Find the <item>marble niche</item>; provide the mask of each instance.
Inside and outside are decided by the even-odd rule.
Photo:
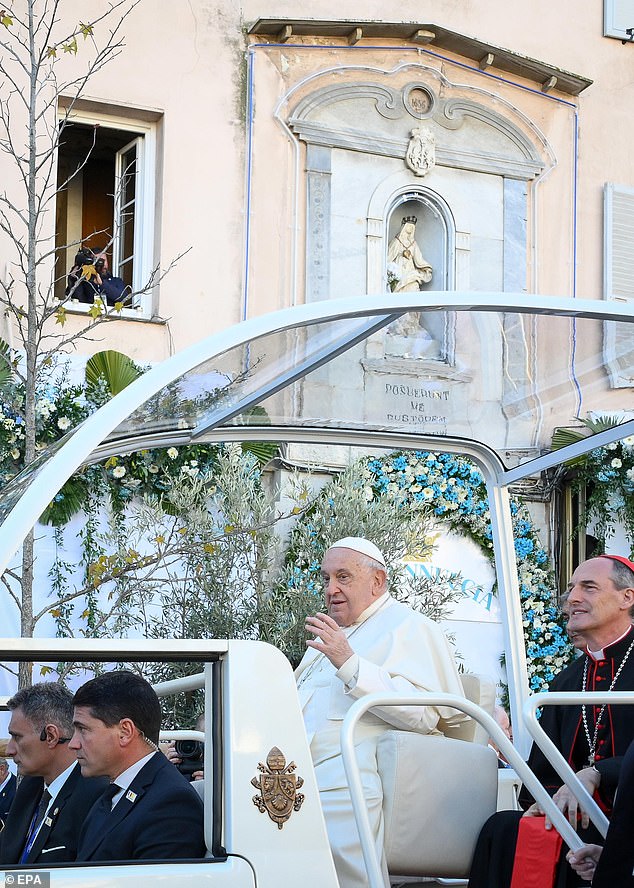
[[[527,288],[528,236],[527,221],[532,183],[556,161],[529,120],[497,95],[452,84],[440,72],[421,63],[375,77],[343,72],[340,80],[313,78],[312,89],[291,108],[286,124],[305,147],[306,169],[305,273],[307,301],[392,291],[423,293],[442,290],[522,292]],[[506,349],[506,363],[526,362],[531,333],[512,322],[509,330],[476,330],[470,350],[456,354],[456,317],[453,313],[422,310],[401,317],[323,373],[312,376],[304,391],[305,410],[319,416],[325,403],[342,401],[339,412],[354,422],[384,420],[429,434],[472,433],[475,423],[496,423],[501,443],[512,444],[509,423],[531,422],[532,394],[505,379],[488,379],[483,348]],[[476,405],[467,397],[464,382],[476,379],[480,396]],[[358,398],[361,388],[373,397]]]

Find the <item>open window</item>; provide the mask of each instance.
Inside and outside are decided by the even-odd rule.
[[[155,126],[152,122],[134,121],[97,114],[77,114],[73,113],[69,119],[64,118],[58,152],[56,240],[56,295],[63,298],[67,275],[80,244],[93,250],[106,252],[111,273],[122,279],[132,292],[141,290],[146,283],[153,265],[155,218],[154,184],[155,180]],[[136,296],[129,307],[137,311],[150,310],[149,297]]]

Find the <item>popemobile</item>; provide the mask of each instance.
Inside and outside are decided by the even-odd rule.
[[[140,449],[227,441],[265,440],[389,449],[429,450],[468,456],[483,473],[488,491],[499,601],[503,617],[506,668],[514,730],[513,745],[492,718],[494,691],[490,680],[467,672],[463,677],[464,694],[369,695],[354,703],[342,725],[342,748],[370,887],[384,885],[368,824],[354,752],[355,725],[366,710],[391,704],[452,706],[469,716],[450,737],[427,736],[393,730],[380,741],[379,764],[384,792],[387,860],[393,882],[411,878],[436,880],[425,884],[466,884],[479,828],[498,807],[515,807],[517,784],[523,780],[571,849],[580,847],[580,839],[524,762],[533,737],[605,836],[608,822],[540,728],[535,714],[540,706],[605,700],[598,693],[530,694],[509,500],[509,486],[634,433],[633,419],[553,452],[540,418],[548,414],[550,427],[568,425],[582,399],[585,412],[601,410],[603,389],[615,371],[633,377],[632,351],[615,346],[634,339],[634,312],[619,303],[500,293],[460,293],[417,291],[315,302],[247,320],[173,356],[144,374],[15,478],[4,490],[1,502],[0,570],[5,570],[21,541],[66,480],[82,466]],[[206,857],[193,861],[56,865],[45,871],[52,888],[155,888],[159,885],[274,888],[302,883],[307,888],[338,888],[292,670],[282,652],[257,641],[144,640],[8,638],[0,640],[3,660],[38,662],[188,661],[200,663],[199,674],[155,686],[159,696],[205,689],[205,732],[171,733],[178,739],[204,739],[204,780],[198,783],[204,798]],[[450,329],[461,369],[452,377],[451,402],[437,398],[432,432],[408,410],[381,411],[364,365],[364,348],[396,323],[401,330]],[[219,397],[184,398],[171,414],[155,415],[150,406],[168,385],[171,391],[212,390],[219,371],[230,381]],[[430,392],[447,389],[442,362],[421,360],[421,379],[406,384]],[[41,869],[26,866],[6,875],[5,884],[40,884]],[[325,402],[318,395],[326,370],[349,394]],[[486,743],[490,734],[512,769],[498,769],[496,753]],[[634,703],[634,693],[611,690],[610,703]],[[254,405],[263,405],[270,424],[264,424]],[[509,442],[517,459],[507,466]]]

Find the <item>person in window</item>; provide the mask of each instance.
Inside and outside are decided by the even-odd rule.
[[[96,297],[101,298],[104,303],[111,307],[119,303],[125,304],[129,297],[129,290],[122,278],[114,276],[110,273],[107,255],[105,251],[93,251],[84,246],[75,256],[74,264],[69,273],[65,295],[82,303],[93,304]]]
[[[110,273],[107,255],[104,250],[95,254],[95,268],[101,280],[101,293],[102,297],[108,306],[114,306],[118,303],[126,304],[129,300],[130,294],[130,289],[121,277],[114,276]]]
[[[95,254],[88,248],[82,247],[76,254],[73,265],[68,275],[65,296],[83,303],[92,304],[101,284],[101,280],[94,266]]]

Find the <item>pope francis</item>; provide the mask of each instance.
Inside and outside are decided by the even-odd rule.
[[[340,750],[340,725],[347,711],[356,699],[373,692],[441,691],[464,696],[450,646],[442,630],[429,619],[388,595],[386,561],[377,546],[362,538],[348,537],[335,542],[325,553],[321,569],[327,611],[306,619],[306,631],[315,637],[307,641],[307,651],[295,674],[329,838],[341,888],[367,888],[367,879]],[[355,744],[368,811],[381,857],[383,844],[382,789],[376,763],[376,744],[382,733],[395,728],[426,733],[438,733],[438,721],[458,722],[463,715],[441,707],[389,707],[367,712],[358,725]],[[389,884],[383,860],[384,880]]]

